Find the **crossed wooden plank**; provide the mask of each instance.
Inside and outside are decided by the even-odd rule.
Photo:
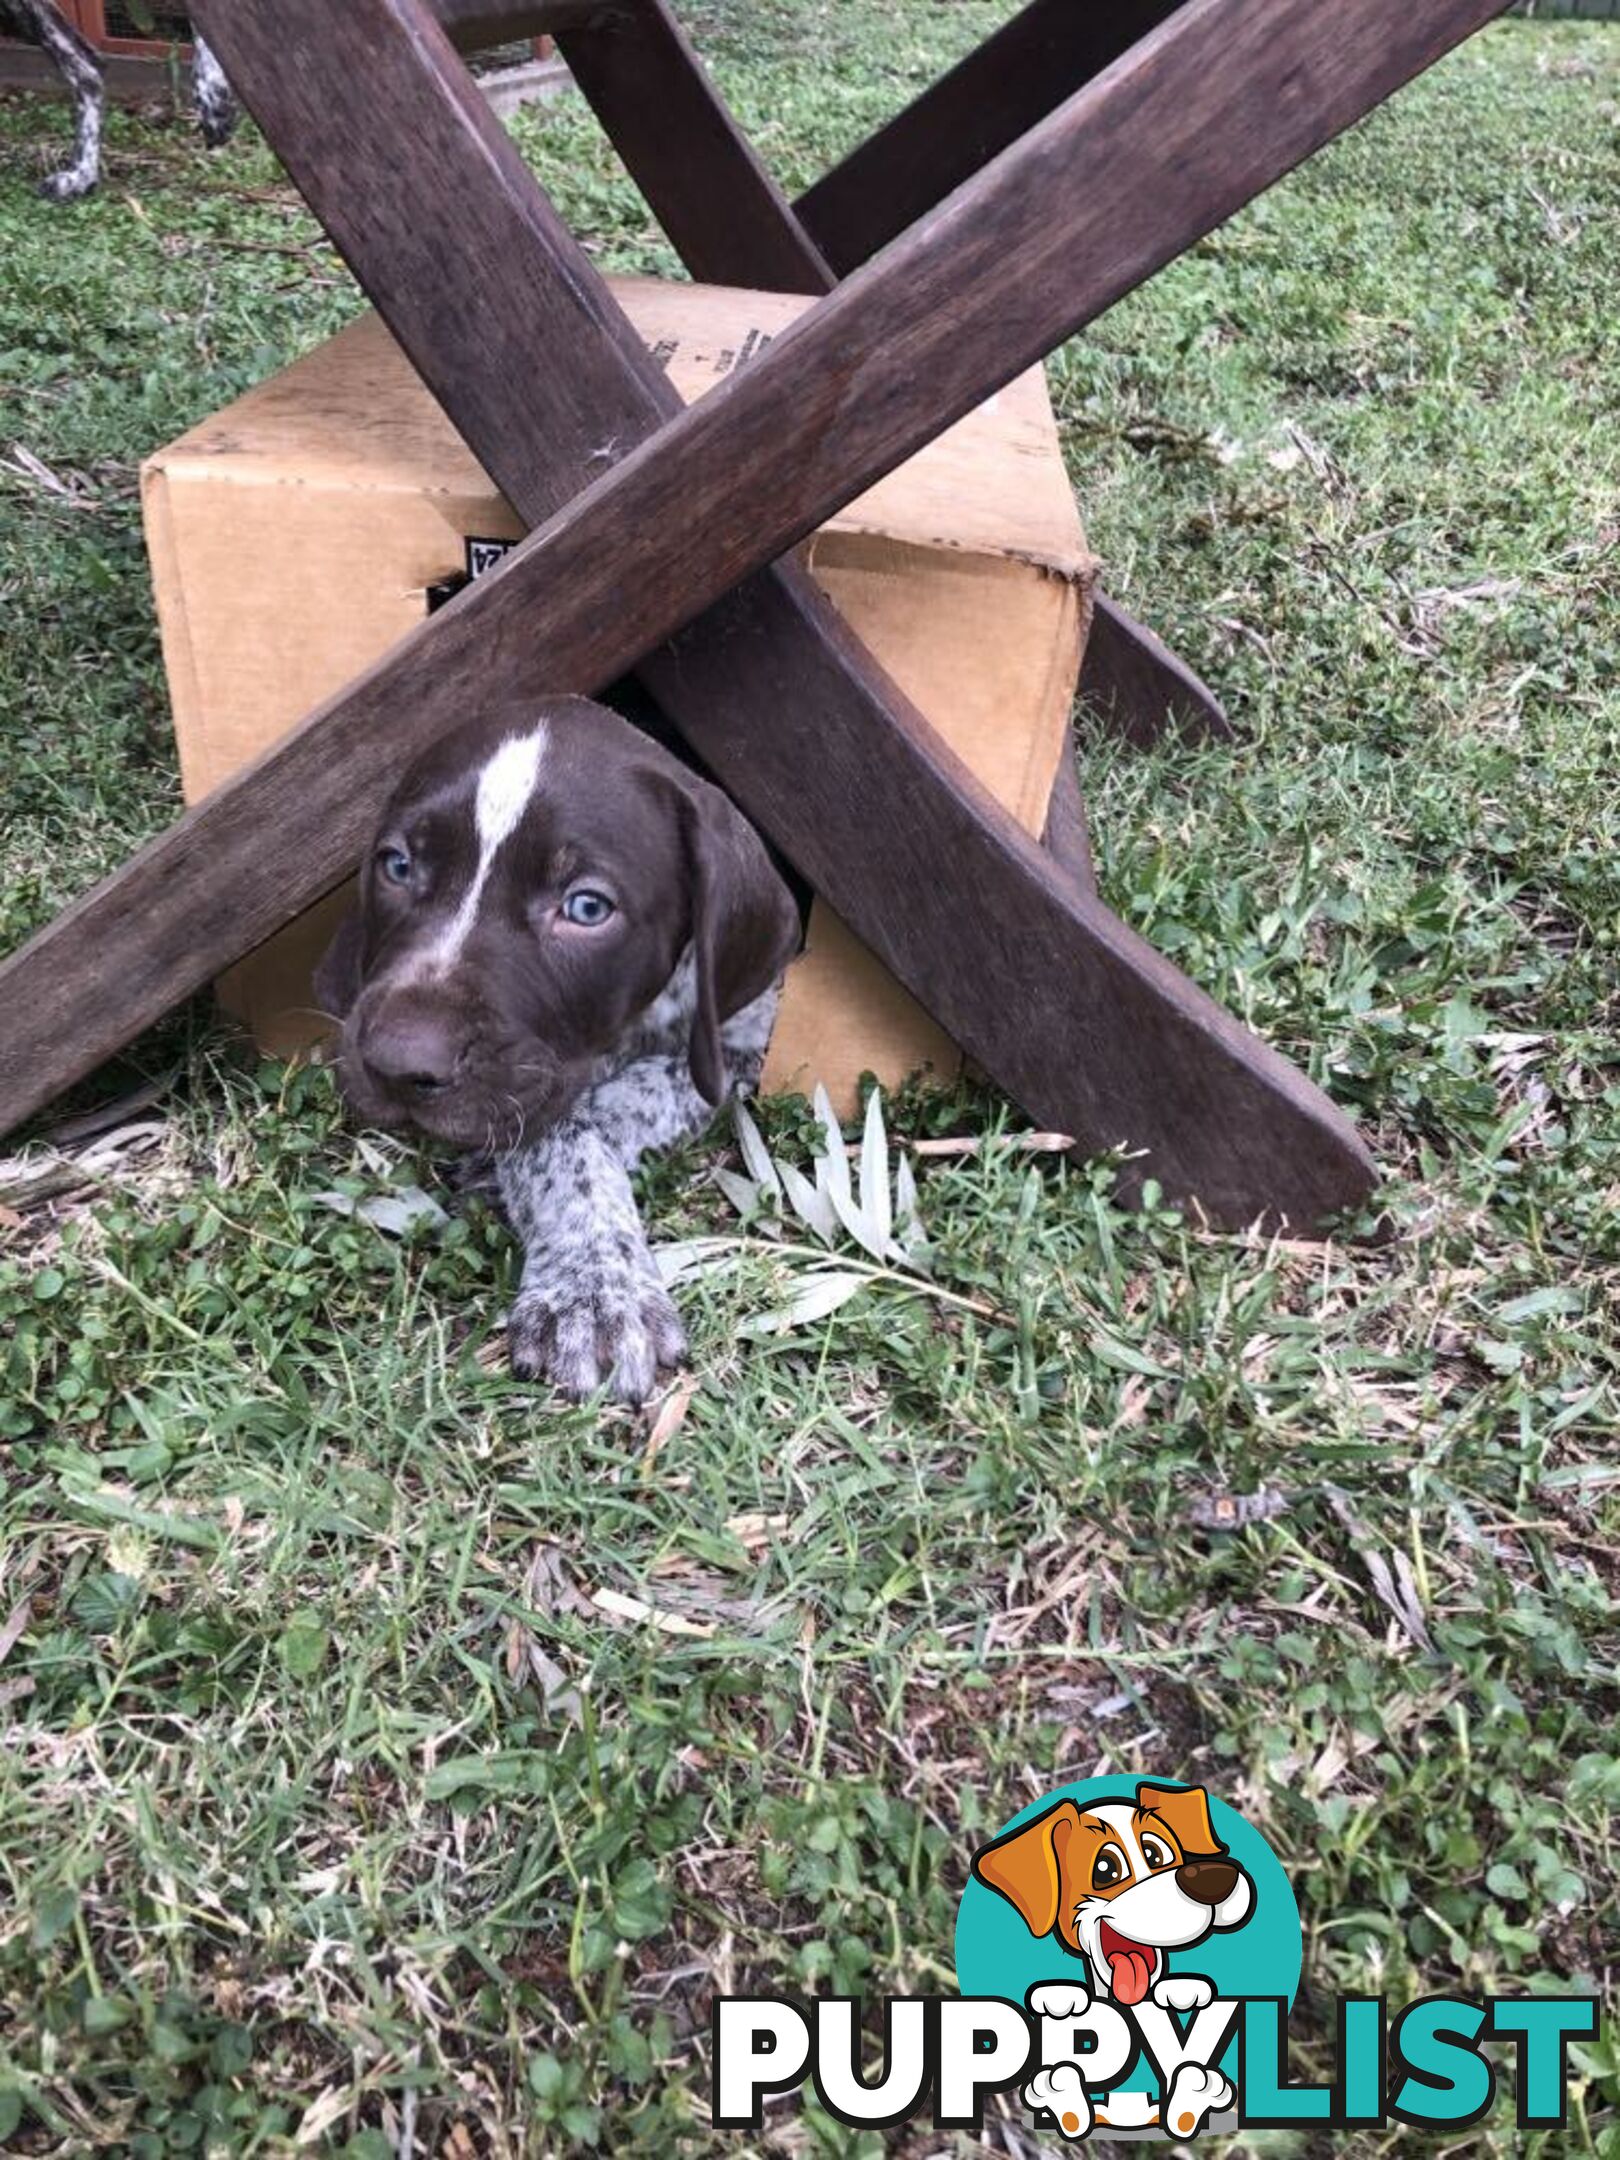
[[[1035,1114],[1095,1144],[1144,1147],[1147,1171],[1228,1221],[1267,1211],[1305,1221],[1364,1194],[1370,1166],[1351,1129],[1302,1077],[1247,1035],[1052,863],[995,805],[876,670],[799,571],[765,566],[917,448],[1500,9],[1500,0],[1344,0],[1327,25],[1313,0],[1191,0],[726,383],[684,414],[517,158],[419,0],[284,0],[277,7],[207,0],[197,10],[261,120],[417,364],[521,513],[539,528],[507,562],[0,968],[0,1126],[15,1122],[332,885],[353,863],[401,760],[478,703],[604,683],[634,661],[699,753],[814,883],[978,1060]]]
[[[692,278],[701,282],[822,295],[1172,13],[1180,0],[1119,0],[1110,8],[1035,0],[791,205],[752,151],[663,0],[506,0],[505,35],[554,34],[573,75]],[[1091,712],[1143,747],[1173,727],[1187,736],[1231,736],[1226,714],[1209,688],[1152,633],[1097,588],[1080,687]],[[489,38],[501,20],[500,0],[436,0],[435,11],[459,45]],[[1058,780],[1065,813],[1080,833],[1085,819],[1068,759]],[[1089,878],[1089,853],[1067,867]]]

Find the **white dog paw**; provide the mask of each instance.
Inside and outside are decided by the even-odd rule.
[[[1021,2098],[1028,2109],[1049,2112],[1066,2139],[1078,2141],[1090,2136],[1093,2109],[1079,2069],[1074,2063],[1063,2063],[1039,2073],[1023,2088]],[[1036,1991],[1069,1994],[1075,1991],[1057,1989]]]
[[[1152,2002],[1161,2009],[1178,2012],[1197,2012],[1214,2000],[1213,1984],[1204,1976],[1193,1974],[1171,1974],[1159,1980],[1152,1989]]]
[[[1197,2134],[1210,2114],[1231,2107],[1234,2097],[1233,2088],[1219,2072],[1191,2063],[1183,2063],[1173,2078],[1163,2106],[1164,2127],[1173,2137],[1186,2138]]]
[[[1026,2001],[1030,2010],[1037,2017],[1055,2019],[1071,2019],[1086,2016],[1091,2006],[1091,1996],[1083,1985],[1053,1983],[1038,1986],[1030,1991]]]

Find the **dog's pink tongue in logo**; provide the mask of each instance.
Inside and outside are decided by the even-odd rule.
[[[1124,1936],[1109,1923],[1103,1921],[1099,1933],[1099,1944],[1110,1970],[1112,1989],[1116,2000],[1128,2006],[1141,2002],[1147,1995],[1158,1958],[1157,1950],[1139,1944]]]

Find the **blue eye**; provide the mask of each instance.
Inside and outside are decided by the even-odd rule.
[[[387,882],[397,885],[406,885],[410,880],[413,867],[411,857],[404,849],[397,847],[387,847],[380,850],[376,859],[381,874]]]
[[[607,922],[616,911],[613,901],[605,894],[594,889],[582,888],[568,894],[564,901],[562,911],[565,920],[579,927],[598,927]]]

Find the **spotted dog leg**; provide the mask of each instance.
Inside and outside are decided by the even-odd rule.
[[[616,1399],[639,1403],[651,1393],[659,1367],[676,1364],[686,1350],[683,1330],[648,1249],[628,1175],[607,1141],[580,1115],[570,1115],[533,1145],[502,1159],[497,1170],[506,1210],[526,1251],[521,1286],[507,1323],[512,1370],[523,1378],[547,1376],[566,1394],[580,1400],[605,1385]]]
[[[74,104],[76,137],[72,161],[39,183],[39,193],[48,199],[62,202],[82,197],[94,189],[99,179],[103,110],[102,70],[94,50],[47,0],[13,0],[23,30],[46,52],[62,77]]]
[[[238,107],[223,70],[209,46],[198,37],[193,44],[192,82],[193,102],[204,141],[210,149],[217,149],[229,140],[237,124]]]
[[[581,1399],[605,1385],[618,1400],[639,1404],[651,1393],[659,1370],[678,1363],[687,1348],[678,1313],[657,1272],[632,1193],[630,1174],[644,1153],[691,1137],[710,1123],[715,1109],[696,1091],[683,1047],[639,1057],[588,1089],[570,1115],[536,1141],[497,1160],[496,1175],[506,1210],[526,1254],[520,1289],[507,1323],[512,1368],[521,1377],[547,1376],[566,1394]],[[729,1094],[756,1085],[778,996],[774,989],[726,1023],[721,1035]]]

